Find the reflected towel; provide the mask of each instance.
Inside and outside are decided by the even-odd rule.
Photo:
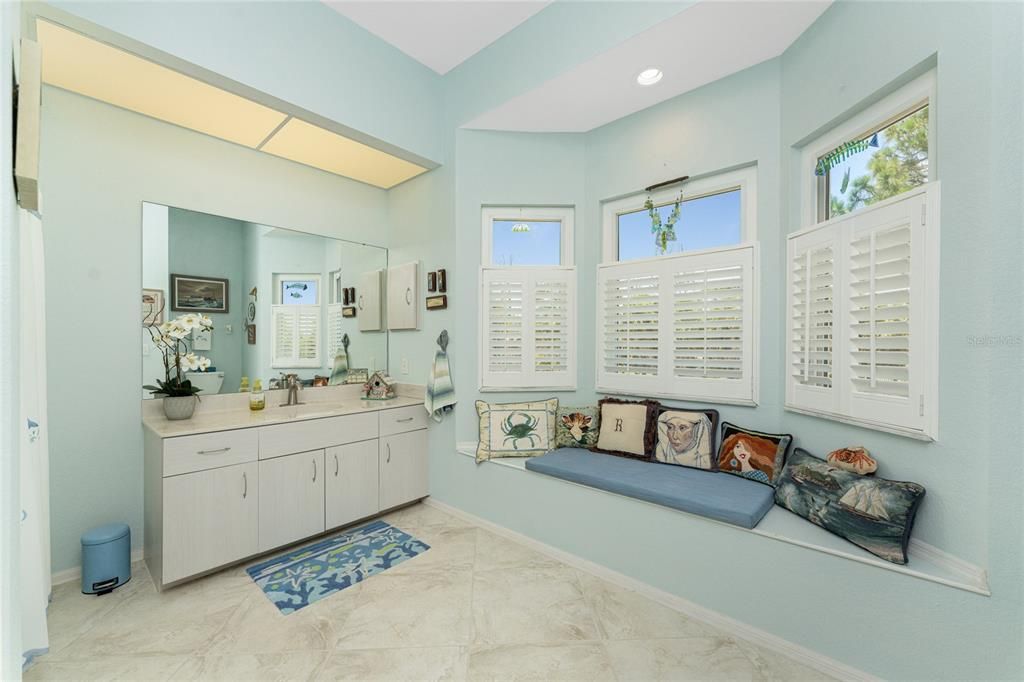
[[[446,351],[438,350],[435,355],[431,371],[429,376],[425,393],[424,405],[431,418],[438,423],[442,421],[444,412],[449,410],[457,403],[453,384],[451,378],[449,360]]]
[[[347,350],[336,353],[330,378],[328,384],[333,386],[345,384],[349,370],[349,360]]]

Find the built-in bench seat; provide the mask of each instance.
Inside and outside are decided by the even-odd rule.
[[[772,487],[732,475],[652,462],[643,461],[572,448],[563,448],[526,460],[525,467],[529,470],[728,523],[750,529],[754,528],[773,506],[775,492]]]

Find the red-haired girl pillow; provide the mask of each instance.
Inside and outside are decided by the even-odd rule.
[[[788,434],[773,434],[759,432],[742,428],[723,421],[720,447],[717,462],[719,470],[730,473],[773,486],[781,473],[785,462],[787,451],[793,437]]]

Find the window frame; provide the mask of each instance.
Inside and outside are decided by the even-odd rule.
[[[599,393],[636,396],[732,405],[755,406],[759,405],[761,329],[761,281],[760,250],[758,242],[745,242],[735,245],[649,258],[599,264],[598,269],[595,323],[595,363],[595,387]],[[637,269],[649,264],[653,270],[666,267],[670,261],[707,261],[706,267],[713,267],[732,258],[741,259],[745,257],[750,261],[743,266],[750,276],[744,281],[750,284],[744,295],[750,300],[749,335],[745,345],[750,354],[749,363],[749,376],[742,380],[750,386],[749,397],[739,397],[699,390],[685,393],[663,390],[632,380],[615,383],[601,368],[603,360],[601,347],[605,323],[604,312],[604,291],[601,273],[617,268]],[[659,318],[659,340],[672,329],[672,321]],[[667,382],[685,383],[672,377],[663,377],[660,371],[651,380],[654,384],[663,385]],[[704,379],[690,382],[702,388]]]
[[[819,158],[848,140],[861,139],[890,125],[924,106],[928,105],[928,179],[924,185],[937,181],[936,124],[936,94],[937,76],[934,68],[903,85],[893,92],[844,120],[802,147],[800,166],[801,180],[801,226],[808,227],[826,222],[824,216],[829,197],[825,190],[827,182],[825,178],[814,173]]]
[[[734,169],[707,174],[687,181],[682,187],[684,191],[684,202],[734,190],[740,190],[740,210],[741,224],[740,239],[738,243],[720,247],[716,249],[728,249],[757,241],[757,164],[752,164]],[[602,202],[602,243],[601,264],[607,264],[633,261],[620,261],[618,257],[618,220],[621,215],[642,210],[648,197],[647,192],[638,192],[627,196]],[[679,194],[680,186],[676,185],[658,190],[650,195],[657,207],[673,203]],[[679,254],[667,254],[658,258]]]
[[[861,210],[809,226],[787,235],[786,260],[786,323],[783,357],[785,389],[784,410],[926,441],[938,441],[939,413],[939,332],[940,210],[941,184],[936,180],[867,207],[864,211],[884,211],[892,205],[924,195],[919,235],[911,238],[924,242],[920,249],[924,256],[924,270],[910,285],[925,293],[916,306],[917,316],[925,318],[916,326],[922,336],[914,342],[918,358],[913,366],[922,374],[920,401],[922,427],[916,428],[852,415],[853,390],[849,387],[848,354],[848,301],[850,294],[849,272],[846,268],[850,245],[849,235],[855,234],[866,216]],[[836,246],[835,259],[837,264],[834,279],[838,284],[834,289],[834,315],[832,357],[832,386],[825,390],[798,386],[794,383],[790,366],[793,343],[792,307],[794,298],[792,260],[795,242],[811,238],[819,243],[830,242]],[[801,395],[810,397],[815,406],[808,407]],[[888,398],[878,398],[880,403]]]
[[[574,206],[483,206],[481,210],[482,219],[481,230],[481,266],[500,268],[507,267],[570,267],[575,265],[574,254]],[[551,266],[521,265],[502,265],[492,263],[493,251],[493,221],[548,222],[560,221],[560,264]]]

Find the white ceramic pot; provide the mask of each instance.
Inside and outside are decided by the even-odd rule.
[[[182,396],[172,397],[168,396],[163,398],[163,410],[168,420],[183,420],[192,418],[197,400],[196,396]]]

